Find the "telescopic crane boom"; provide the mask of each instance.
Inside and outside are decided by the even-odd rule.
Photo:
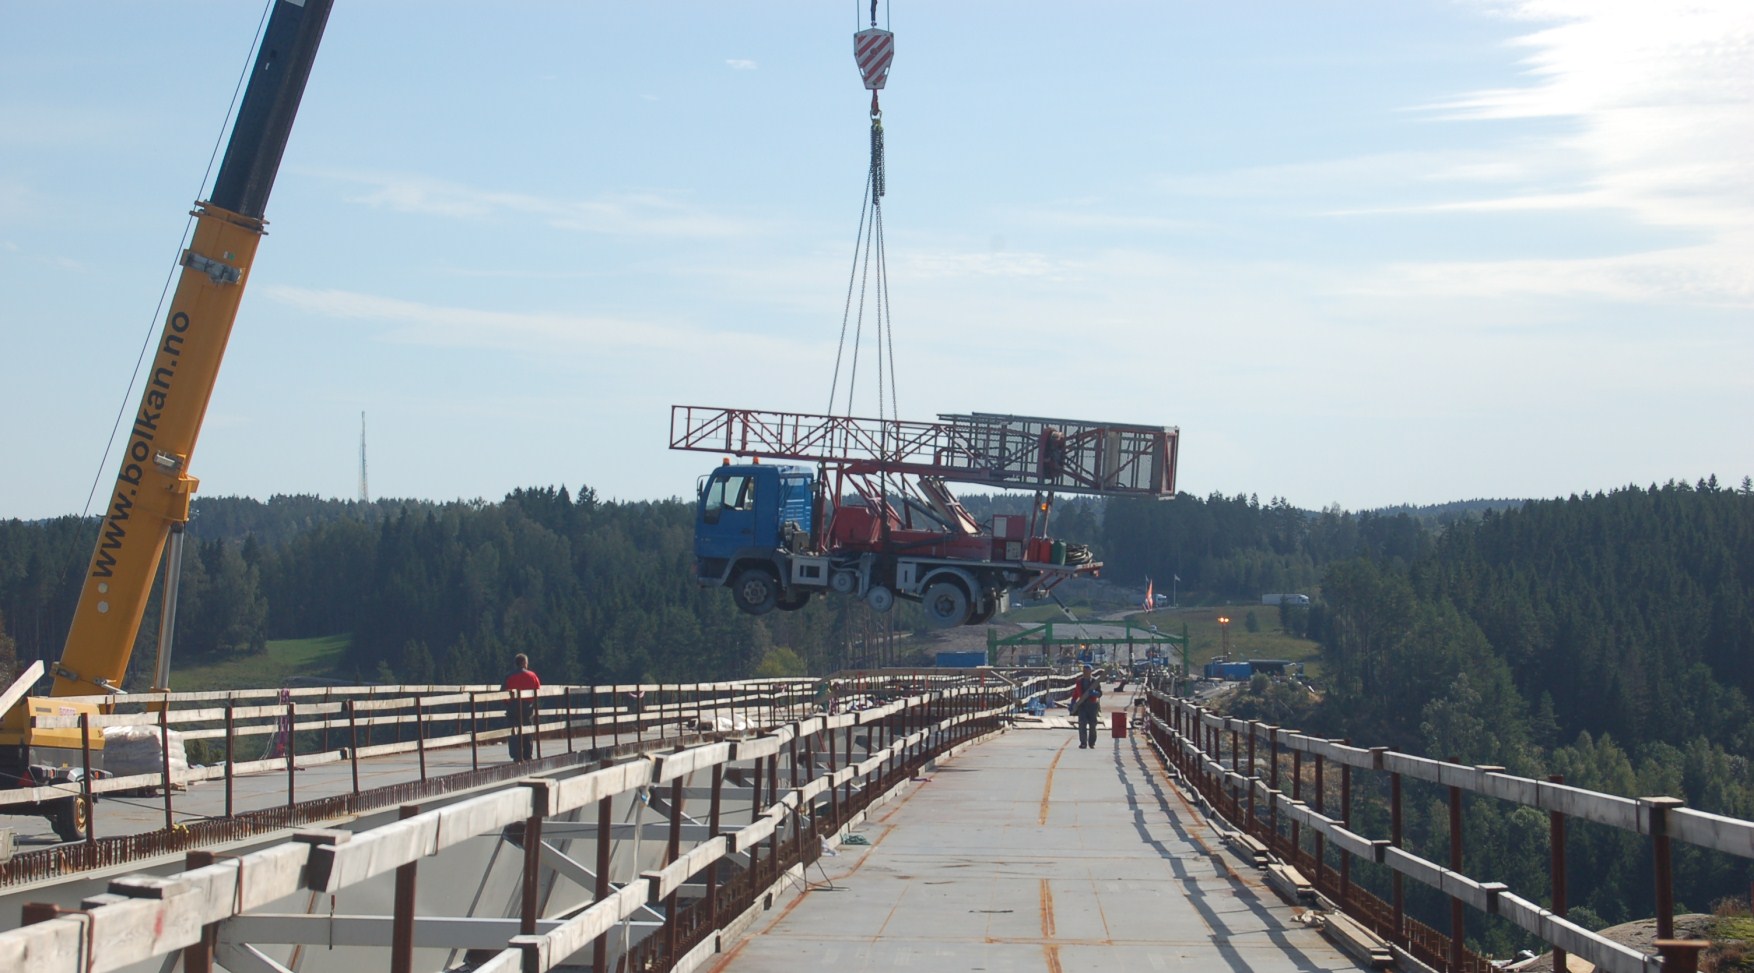
[[[165,687],[181,536],[199,480],[189,473],[190,462],[265,224],[264,209],[334,0],[276,0],[268,19],[210,198],[195,205],[193,238],[180,259],[182,269],[128,437],[61,658],[52,668],[51,698],[119,693],[157,570],[169,541],[173,554],[166,581],[157,688]],[[32,726],[32,717],[72,715],[97,708],[79,699],[20,698],[36,680],[40,665],[0,693],[0,783],[28,788],[66,784],[83,764],[80,731]],[[82,795],[43,799],[25,807],[48,818],[63,840],[85,836],[89,810]],[[91,740],[91,766],[101,768],[102,736]]]
[[[197,481],[188,468],[265,223],[265,208],[333,0],[280,0],[272,10],[210,199],[196,205],[194,237],[181,259],[182,271],[133,422],[61,660],[52,668],[54,697],[119,691],[166,542],[186,524]]]

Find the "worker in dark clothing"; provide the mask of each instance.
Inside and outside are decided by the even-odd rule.
[[[1080,749],[1095,748],[1097,737],[1097,724],[1101,709],[1101,697],[1103,692],[1100,679],[1094,672],[1091,664],[1085,663],[1082,668],[1082,674],[1074,684],[1072,695],[1072,711],[1078,722]]]
[[[534,757],[534,726],[536,715],[536,691],[542,686],[539,677],[530,668],[527,654],[519,653],[513,658],[516,669],[503,680],[502,689],[516,694],[507,701],[507,716],[512,732],[507,743],[512,761],[528,761]]]

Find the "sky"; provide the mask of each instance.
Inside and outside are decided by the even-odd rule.
[[[904,419],[980,411],[1179,427],[1181,489],[1354,510],[1475,498],[1536,498],[1714,476],[1732,485],[1754,469],[1754,5],[1744,0],[1459,0],[1061,3],[897,0],[878,7],[897,49],[882,103],[889,179],[883,206],[897,400]],[[372,497],[497,500],[518,487],[566,486],[625,501],[687,496],[718,456],[667,450],[672,404],[826,412],[868,170],[868,99],[851,56],[864,2],[650,3],[337,0],[268,208],[269,221],[191,467],[204,495],[358,497],[363,412]],[[17,463],[0,484],[0,518],[97,512],[117,471],[111,429],[138,405],[138,353],[162,328],[157,307],[263,14],[255,0],[0,2],[0,440]],[[853,413],[878,411],[868,364]]]

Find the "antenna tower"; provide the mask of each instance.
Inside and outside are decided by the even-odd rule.
[[[359,456],[359,500],[361,504],[369,504],[370,500],[368,486],[367,471],[366,432],[365,412],[361,412],[361,432]]]

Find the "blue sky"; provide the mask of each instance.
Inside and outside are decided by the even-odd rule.
[[[886,222],[900,413],[1007,412],[1180,426],[1182,490],[1283,496],[1304,508],[1548,496],[1714,474],[1731,484],[1754,472],[1754,6],[1723,2],[1000,3],[903,1],[879,11],[898,41],[884,106],[889,170]],[[360,413],[368,414],[372,495],[495,500],[517,486],[586,485],[623,500],[685,495],[715,457],[665,450],[672,403],[820,412],[826,407],[867,162],[867,97],[850,56],[862,3],[482,3],[338,0],[268,211],[270,223],[192,466],[205,495],[357,494]],[[103,453],[141,344],[160,327],[153,312],[262,11],[256,2],[8,3],[0,7],[0,395],[13,473],[0,488],[0,517],[80,513],[94,482],[115,476]]]

